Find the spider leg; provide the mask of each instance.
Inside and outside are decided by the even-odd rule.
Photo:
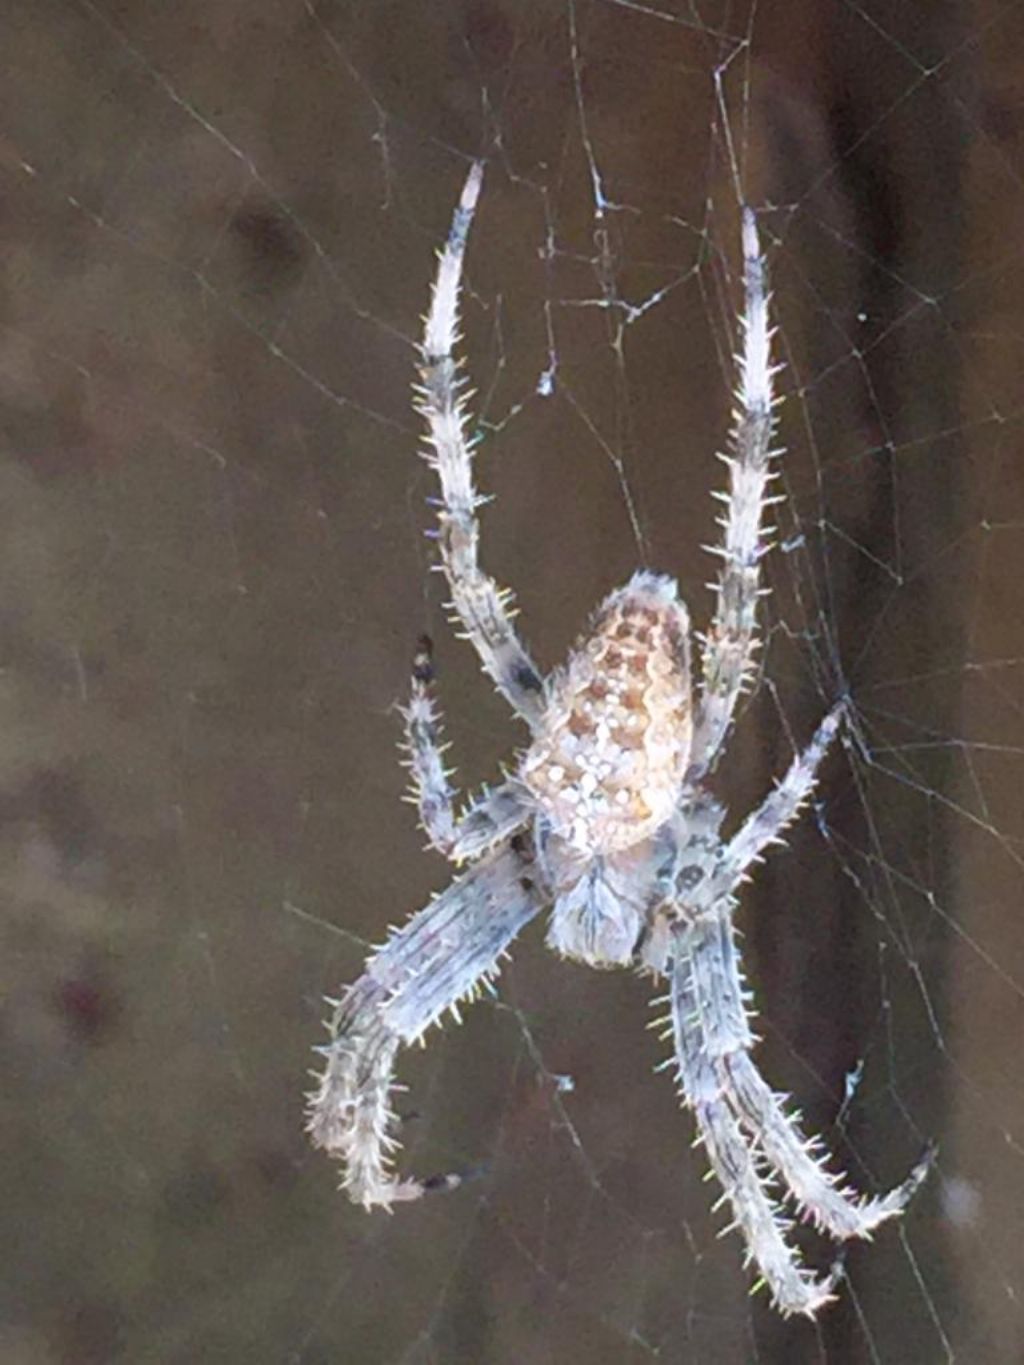
[[[742,1006],[742,986],[738,973],[722,973],[716,985],[734,997],[739,1012],[727,1007],[717,1012],[699,977],[695,955],[711,933],[728,929],[728,925],[703,923],[677,930],[669,999],[678,1081],[684,1104],[694,1111],[699,1137],[734,1216],[730,1226],[740,1229],[747,1247],[747,1259],[755,1261],[775,1305],[784,1314],[800,1313],[812,1318],[831,1301],[842,1269],[837,1265],[821,1279],[802,1263],[799,1250],[786,1239],[793,1225],[772,1192],[767,1162],[743,1133],[723,1087],[720,1056],[725,1049],[743,1051],[753,1040]]]
[[[531,817],[529,812],[525,809],[517,786],[511,782],[505,782],[484,791],[479,800],[472,804],[460,817],[455,830],[455,838],[451,858],[457,862],[473,860],[521,832]]]
[[[543,680],[514,630],[509,590],[499,589],[478,563],[479,526],[475,510],[483,500],[474,488],[471,465],[473,440],[466,435],[466,392],[453,352],[458,336],[458,308],[465,247],[480,190],[483,167],[475,162],[466,180],[445,247],[441,252],[420,350],[418,408],[428,424],[426,460],[438,475],[442,494],[438,536],[442,566],[451,592],[452,606],[484,668],[514,709],[533,729],[539,720],[543,701]]]
[[[800,1131],[796,1116],[785,1113],[787,1097],[771,1092],[749,1058],[755,1040],[744,1003],[746,996],[730,919],[732,901],[725,900],[719,913],[676,928],[671,1000],[680,1083],[688,1103],[694,1108],[700,1131],[749,1246],[781,1311],[814,1314],[830,1297],[836,1278],[815,1281],[785,1239],[790,1226],[757,1173],[756,1151],[763,1158],[770,1174],[781,1178],[786,1193],[817,1226],[839,1240],[869,1236],[876,1226],[903,1211],[927,1173],[931,1158],[926,1154],[902,1184],[880,1197],[868,1198],[853,1191],[823,1165],[824,1144],[817,1138],[808,1140]],[[742,1129],[747,1135],[749,1170],[733,1149]],[[780,1260],[779,1240],[785,1247],[785,1257]]]
[[[418,1040],[448,1009],[458,1018],[458,1002],[476,997],[496,974],[501,957],[517,934],[543,907],[543,891],[534,879],[532,845],[525,839],[514,839],[474,865],[428,906],[416,914],[368,959],[364,973],[335,1006],[329,1025],[330,1042],[320,1050],[326,1065],[310,1098],[307,1127],[314,1143],[344,1163],[343,1186],[353,1200],[369,1207],[417,1197],[444,1181],[397,1179],[390,1166],[398,1142],[388,1131],[394,1117],[389,1098],[396,1087],[392,1074],[398,1049]]]
[[[409,705],[401,710],[405,727],[403,751],[408,754],[407,765],[411,772],[411,800],[418,808],[421,823],[431,846],[456,864],[477,857],[519,830],[530,817],[511,782],[485,792],[459,819],[454,810],[455,793],[448,780],[451,771],[445,768],[441,716],[434,690],[432,643],[427,635],[421,637],[414,657]]]
[[[730,1104],[743,1127],[753,1136],[770,1164],[783,1179],[792,1198],[818,1228],[839,1240],[869,1237],[879,1224],[903,1212],[928,1174],[934,1156],[929,1150],[901,1183],[882,1196],[869,1197],[856,1193],[843,1183],[843,1178],[828,1171],[823,1163],[829,1156],[821,1137],[806,1138],[799,1129],[796,1116],[785,1111],[789,1097],[771,1090],[757,1071],[747,1053],[740,1053],[722,1063],[730,1088]]]
[[[715,873],[718,894],[727,895],[770,844],[782,842],[781,835],[797,816],[814,790],[817,780],[817,771],[838,730],[845,707],[840,702],[825,717],[809,744],[792,762],[785,776],[747,819],[726,846]]]
[[[763,1152],[770,1166],[781,1176],[792,1198],[817,1226],[839,1240],[868,1236],[878,1224],[900,1213],[923,1179],[924,1171],[916,1168],[904,1183],[882,1196],[871,1198],[856,1193],[825,1168],[821,1155],[825,1150],[821,1138],[806,1139],[800,1132],[796,1117],[784,1111],[789,1097],[772,1092],[754,1067],[749,1054],[755,1041],[744,1004],[744,986],[730,920],[719,914],[687,936],[687,953],[710,1062],[722,1095],[740,1123]]]
[[[407,763],[411,773],[411,791],[409,799],[417,806],[421,824],[432,847],[451,859],[455,843],[454,790],[449,783],[450,770],[445,767],[444,754],[448,746],[443,742],[440,710],[433,691],[434,673],[431,639],[425,635],[420,638],[414,658],[409,703],[401,710],[405,731],[403,751],[409,755]]]
[[[702,642],[702,689],[694,742],[692,780],[713,768],[729,728],[739,696],[751,678],[756,644],[756,608],[760,594],[760,562],[768,549],[768,529],[762,526],[762,510],[774,500],[767,496],[772,448],[774,394],[765,260],[761,252],[753,210],[743,208],[743,232],[745,307],[742,323],[743,343],[739,358],[739,386],[728,452],[721,457],[729,469],[729,492],[715,495],[726,504],[723,545],[709,549],[723,560],[716,587],[716,605],[710,629]]]

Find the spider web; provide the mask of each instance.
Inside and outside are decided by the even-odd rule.
[[[1020,224],[1024,210],[1021,6],[593,0],[356,5],[314,0],[157,5],[11,0],[0,19],[6,95],[2,123],[5,437],[0,508],[0,638],[4,708],[4,1197],[10,1246],[0,1356],[13,1361],[707,1362],[1004,1362],[1022,1349],[1024,1126],[1017,1054],[1024,1016],[1021,783],[1024,691]],[[854,720],[813,807],[747,890],[741,920],[763,1038],[756,1060],[867,1189],[887,1188],[937,1139],[938,1167],[903,1222],[850,1252],[840,1302],[815,1324],[780,1322],[747,1277],[666,1076],[644,981],[559,963],[528,933],[490,1001],[403,1062],[402,1138],[417,1173],[460,1168],[475,1179],[386,1219],[350,1208],[301,1134],[302,1089],[326,994],[358,975],[367,947],[447,880],[404,807],[395,744],[414,640],[434,635],[453,754],[464,784],[490,780],[524,737],[444,625],[409,392],[418,319],[469,157],[488,161],[467,263],[466,349],[477,388],[486,565],[519,593],[525,637],[544,666],[556,664],[600,597],[642,564],[675,574],[698,622],[706,619],[713,518],[733,378],[741,201],[757,205],[774,287],[785,456],[759,687],[744,705],[717,783],[738,817],[752,807],[837,695],[849,693]]]

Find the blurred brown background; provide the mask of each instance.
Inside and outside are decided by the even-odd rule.
[[[1024,14],[1019,4],[520,2],[373,3],[5,0],[1,7],[0,877],[3,935],[0,1365],[99,1365],[103,1362],[687,1362],[1006,1362],[1024,1360],[1024,1111],[1020,1058],[1024,1001],[1021,372],[1024,368]],[[699,622],[730,395],[740,197],[764,211],[785,370],[783,548],[771,560],[766,679],[736,731],[720,787],[741,812],[754,803],[839,690],[851,689],[858,727],[828,767],[821,805],[763,871],[743,908],[749,971],[762,1009],[759,1060],[870,1189],[900,1179],[930,1136],[942,1142],[938,1169],[903,1224],[850,1253],[842,1302],[816,1325],[783,1323],[748,1293],[739,1240],[722,1226],[652,1035],[647,984],[556,962],[529,933],[502,981],[502,1004],[480,1006],[403,1065],[406,1157],[420,1172],[482,1164],[478,1181],[387,1218],[352,1209],[302,1135],[302,1093],[326,993],[358,975],[367,946],[447,880],[404,805],[395,745],[412,644],[424,628],[436,636],[453,756],[467,785],[489,779],[523,736],[443,623],[409,391],[419,314],[469,156],[488,157],[484,199],[470,245],[465,330],[481,419],[486,564],[520,593],[524,631],[541,662],[555,664],[597,600],[642,561],[677,575]]]

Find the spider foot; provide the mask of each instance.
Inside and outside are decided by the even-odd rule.
[[[918,1161],[902,1182],[883,1195],[870,1198],[862,1197],[859,1205],[850,1204],[855,1209],[859,1226],[852,1227],[845,1235],[870,1239],[877,1225],[902,1214],[912,1201],[928,1176],[937,1157],[938,1145],[933,1141],[927,1145]],[[827,1228],[834,1235],[837,1229]]]
[[[451,1192],[480,1178],[487,1173],[487,1166],[481,1165],[444,1173],[439,1173],[422,1179],[413,1177],[389,1181],[364,1190],[359,1200],[367,1210],[382,1208],[389,1212],[395,1203],[408,1203],[433,1194]]]
[[[907,1207],[927,1178],[936,1163],[939,1149],[936,1141],[930,1140],[918,1161],[903,1182],[893,1190],[891,1196],[894,1202],[898,1201],[900,1210]]]
[[[764,1290],[768,1291],[773,1306],[783,1317],[802,1316],[814,1321],[823,1309],[836,1302],[838,1285],[846,1276],[845,1252],[840,1252],[834,1259],[827,1273],[819,1278],[803,1268],[796,1276],[786,1275],[782,1281],[763,1274],[750,1286],[749,1295],[752,1297]]]
[[[490,1170],[486,1162],[457,1171],[430,1176],[421,1182],[422,1193],[451,1192],[486,1176]]]

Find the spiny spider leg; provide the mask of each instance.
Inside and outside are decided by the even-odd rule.
[[[402,749],[409,755],[407,763],[411,773],[411,801],[417,805],[421,824],[432,847],[446,857],[453,858],[456,820],[454,805],[455,792],[448,780],[451,771],[445,767],[444,754],[448,746],[443,742],[440,710],[434,694],[433,642],[424,634],[419,641],[413,663],[409,703],[401,712],[405,725],[405,742]]]
[[[417,806],[422,826],[432,847],[457,864],[477,857],[524,826],[531,817],[514,785],[506,782],[486,792],[459,818],[454,811],[455,792],[448,780],[451,771],[445,768],[441,713],[435,696],[432,642],[426,634],[420,638],[413,665],[409,705],[401,710],[405,725],[404,752],[408,754],[407,764],[411,773],[411,791],[408,799]]]
[[[780,1175],[795,1203],[823,1230],[840,1240],[868,1236],[878,1224],[902,1211],[925,1174],[915,1170],[903,1184],[883,1196],[868,1199],[843,1185],[841,1177],[830,1173],[817,1157],[825,1148],[819,1138],[808,1140],[800,1131],[796,1117],[784,1111],[789,1097],[772,1092],[755,1069],[749,1054],[755,1041],[744,1004],[745,991],[729,915],[731,904],[726,902],[721,913],[678,934],[678,941],[707,1052],[707,1065],[720,1095],[763,1154],[773,1172]]]
[[[344,1163],[343,1186],[353,1200],[368,1207],[416,1198],[439,1181],[399,1180],[391,1171],[391,1158],[399,1142],[388,1132],[394,1118],[389,1097],[394,1089],[393,1068],[398,1048],[417,1041],[448,1010],[458,1019],[458,1002],[475,998],[497,972],[500,959],[516,935],[543,907],[543,893],[534,880],[532,843],[523,835],[476,863],[426,908],[416,914],[368,959],[364,974],[335,1005],[329,1024],[330,1042],[320,1050],[327,1062],[316,1089],[309,1097],[308,1130],[314,1143]]]
[[[754,1066],[748,1053],[740,1053],[722,1060],[722,1073],[729,1087],[730,1107],[787,1186],[787,1194],[818,1228],[839,1240],[869,1237],[878,1225],[903,1212],[924,1180],[932,1164],[933,1152],[927,1151],[903,1181],[882,1196],[867,1197],[842,1184],[844,1177],[827,1171],[821,1158],[826,1146],[820,1137],[806,1138],[800,1131],[796,1116],[784,1110],[791,1097],[771,1091]]]
[[[798,1313],[813,1319],[822,1308],[835,1300],[835,1288],[842,1275],[842,1263],[838,1257],[827,1274],[820,1278],[800,1263],[798,1252],[788,1242],[785,1235],[792,1230],[792,1221],[781,1216],[752,1148],[748,1145],[728,1106],[720,1100],[695,1105],[695,1116],[712,1169],[725,1190],[723,1200],[730,1202],[735,1219],[728,1229],[740,1228],[746,1244],[745,1265],[754,1260],[775,1306],[785,1316]],[[755,1282],[751,1292],[756,1292],[761,1283]]]
[[[705,940],[695,933],[687,938],[693,973],[709,999],[720,1000],[724,1036],[735,1042],[746,1031],[747,1043],[722,1049],[723,1085],[735,1115],[760,1146],[772,1167],[782,1176],[795,1202],[808,1213],[818,1227],[840,1239],[869,1236],[874,1227],[903,1211],[927,1174],[933,1156],[927,1152],[903,1182],[883,1196],[867,1198],[842,1187],[838,1177],[824,1169],[817,1158],[826,1149],[820,1139],[805,1140],[795,1118],[783,1109],[789,1097],[771,1092],[748,1055],[752,1041],[743,1007],[742,973],[726,918],[717,930],[709,923]],[[747,820],[727,846],[714,875],[714,891],[724,916],[728,915],[732,892],[751,864],[780,835],[812,793],[817,779],[817,770],[838,729],[846,704],[840,702],[827,716],[805,750],[794,759],[784,779]]]
[[[771,1171],[742,1132],[723,1087],[720,1067],[716,1065],[715,1052],[729,1047],[737,1051],[751,1046],[753,1039],[743,1011],[718,1014],[699,986],[692,955],[695,941],[729,928],[717,922],[677,929],[669,999],[679,1089],[683,1103],[695,1113],[699,1143],[705,1147],[712,1168],[734,1213],[731,1225],[742,1232],[749,1258],[755,1261],[776,1307],[784,1314],[799,1313],[812,1317],[834,1298],[834,1288],[841,1272],[838,1266],[822,1279],[801,1263],[799,1251],[786,1240],[793,1225],[773,1195],[770,1185]],[[742,985],[737,973],[726,973],[719,983],[722,989],[732,991],[740,1004]]]
[[[483,500],[477,493],[472,480],[472,440],[466,435],[466,392],[453,351],[458,339],[458,309],[464,253],[481,186],[483,167],[478,161],[469,172],[437,270],[420,353],[418,409],[429,425],[425,457],[440,479],[442,502],[438,520],[441,564],[449,586],[452,607],[497,688],[532,729],[539,723],[543,705],[543,680],[512,626],[511,590],[499,589],[478,565],[479,527],[475,511]]]
[[[702,686],[690,779],[695,782],[714,767],[727,734],[739,697],[751,678],[756,644],[756,609],[760,594],[760,562],[769,547],[762,521],[763,509],[776,500],[767,496],[772,448],[774,396],[765,262],[760,248],[754,212],[745,206],[743,214],[745,309],[742,321],[743,343],[738,359],[740,377],[728,453],[720,457],[729,468],[729,491],[715,496],[726,505],[723,545],[707,548],[723,560],[715,588],[717,605],[702,650]]]
[[[715,872],[716,890],[726,896],[770,844],[783,842],[781,837],[784,831],[800,813],[816,786],[819,767],[838,730],[845,708],[845,703],[839,703],[827,715],[805,749],[794,758],[784,777],[745,821],[726,846]]]
[[[480,798],[460,818],[456,827],[452,858],[459,862],[477,858],[501,842],[506,842],[524,828],[531,818],[529,811],[524,808],[519,788],[513,782],[504,782],[493,788],[486,789]]]

